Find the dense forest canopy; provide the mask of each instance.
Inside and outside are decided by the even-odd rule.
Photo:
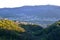
[[[31,25],[33,24],[28,24],[24,25],[26,24],[22,24],[19,22],[20,23],[16,23],[16,21],[12,20],[7,20],[3,19],[1,20],[0,21],[0,40],[60,40],[60,21],[58,21],[52,24],[45,28],[44,28],[39,25],[35,24]]]

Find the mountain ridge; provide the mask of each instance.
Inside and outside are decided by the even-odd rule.
[[[44,21],[48,20],[46,21],[53,21],[60,20],[60,6],[50,5],[42,5],[38,6],[26,6],[15,8],[1,8],[0,11],[0,16],[4,18],[8,18],[14,20],[27,21],[35,21],[33,22],[37,21],[38,22],[42,20]]]
[[[5,12],[5,14],[9,13],[9,12],[14,14],[18,13],[17,14],[25,13],[26,14],[37,14],[35,13],[40,14],[42,15],[43,12],[43,15],[49,12],[53,12],[54,14],[55,11],[59,12],[60,8],[59,6],[49,5],[43,5],[41,6],[26,6],[15,8],[0,8],[0,13],[1,13]],[[54,11],[54,9],[55,9],[55,10]],[[2,12],[2,11],[3,11],[4,12]],[[56,13],[55,12],[55,14],[56,14]],[[58,12],[58,14],[59,14],[59,13]]]

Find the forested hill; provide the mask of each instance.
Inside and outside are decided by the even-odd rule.
[[[19,22],[13,20],[1,19],[0,22],[0,40],[60,40],[60,20],[55,22],[56,23],[54,23],[50,25],[49,24],[47,28],[43,28],[39,25],[35,24],[28,24],[22,23],[22,24]]]

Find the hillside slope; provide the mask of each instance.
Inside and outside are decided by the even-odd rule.
[[[28,24],[24,25],[26,24],[19,24],[15,22],[13,21],[15,20],[10,20],[0,19],[0,40],[28,40],[33,39],[34,36],[31,35],[34,34],[34,35],[38,33],[35,33],[39,31],[42,30],[42,27],[37,25]],[[29,35],[30,35],[30,36],[29,37]],[[30,37],[31,37],[31,38],[30,39]]]

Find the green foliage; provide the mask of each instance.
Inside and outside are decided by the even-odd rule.
[[[17,26],[19,25],[13,21],[9,20],[0,20],[0,40],[16,40],[23,39],[19,36],[21,36],[21,33],[25,32],[25,29],[21,27]]]
[[[55,22],[55,23],[51,25],[47,28],[44,29],[45,37],[42,37],[44,38],[42,39],[47,38],[46,40],[60,40],[60,21],[59,21]]]
[[[29,24],[25,25],[26,24],[19,24],[13,21],[9,20],[0,20],[0,40],[60,40],[60,21],[58,21],[52,24],[46,28],[43,28],[39,25],[38,25],[32,24],[34,25]]]
[[[10,20],[0,20],[0,29],[11,30],[21,32],[25,32],[24,28],[18,26],[18,24]]]
[[[28,25],[20,24],[21,27],[25,29],[27,34],[26,35],[28,35],[26,36],[27,37],[27,39],[30,39],[30,40],[37,40],[41,38],[39,36],[40,36],[40,33],[43,28],[41,26],[33,24],[32,26],[31,24],[27,24]],[[30,35],[30,36],[29,36]],[[28,37],[27,36],[28,36]]]

